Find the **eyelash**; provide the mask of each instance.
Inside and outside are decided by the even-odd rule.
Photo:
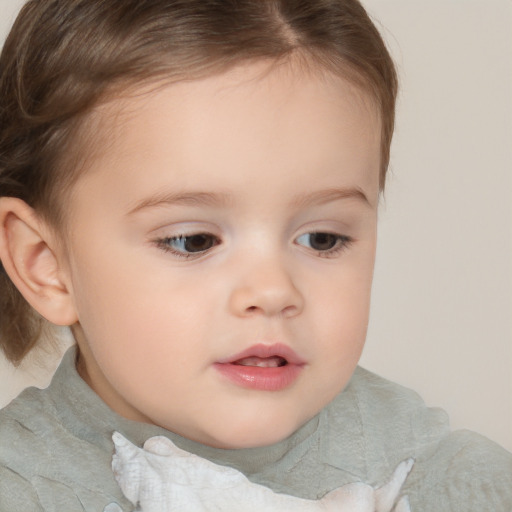
[[[201,256],[208,252],[212,248],[221,243],[220,239],[217,237],[208,233],[193,233],[195,234],[180,235],[172,237],[166,237],[155,240],[156,246],[166,252],[171,253],[178,258],[187,259],[196,258]],[[199,251],[191,252],[187,252],[174,249],[171,244],[178,242],[184,242],[194,237],[212,238],[212,244],[206,249]]]
[[[298,240],[304,237],[311,237],[315,235],[322,235],[328,237],[333,237],[335,244],[333,247],[323,250],[316,249],[313,247],[309,247],[314,251],[318,257],[331,258],[338,256],[341,252],[345,250],[353,243],[353,239],[349,236],[328,232],[318,231],[303,234],[295,239]]]
[[[196,233],[194,234],[179,235],[172,237],[166,237],[154,240],[155,245],[160,249],[177,257],[185,260],[194,258],[198,258],[209,252],[209,250],[220,244],[221,240],[214,235],[207,233]],[[335,245],[331,248],[321,250],[310,247],[311,250],[315,252],[318,257],[329,258],[334,258],[349,247],[353,242],[353,238],[343,235],[327,232],[319,231],[303,234],[296,238],[295,243],[300,244],[296,241],[304,237],[310,237],[314,235],[325,235],[329,237],[334,237]],[[185,243],[188,240],[195,237],[211,238],[211,244],[206,249],[190,252],[178,250],[172,247],[172,243],[181,242]]]

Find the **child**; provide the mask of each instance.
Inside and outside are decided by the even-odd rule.
[[[182,449],[221,466],[228,466],[280,494],[313,501],[354,482],[381,489],[402,462],[414,458],[414,466],[391,504],[417,510],[510,510],[512,503],[512,456],[476,434],[449,431],[444,413],[426,408],[416,395],[357,367],[366,334],[375,248],[378,197],[384,186],[394,119],[396,74],[383,42],[358,1],[217,0],[33,0],[24,7],[6,43],[0,62],[0,173],[1,343],[8,358],[17,363],[31,350],[47,322],[71,326],[77,345],[67,353],[48,390],[29,389],[0,413],[0,510],[133,510],[135,501],[125,497],[111,469],[115,435],[139,447],[152,437],[164,436]]]

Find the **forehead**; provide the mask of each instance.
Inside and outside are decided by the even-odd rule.
[[[381,138],[379,112],[371,98],[355,86],[340,77],[288,63],[280,65],[259,62],[236,67],[224,73],[200,79],[169,84],[163,82],[138,89],[108,102],[94,112],[96,150],[83,177],[87,181],[99,173],[108,175],[110,186],[121,187],[124,179],[132,173],[143,172],[150,165],[155,168],[168,170],[171,184],[177,180],[185,188],[195,186],[199,180],[207,187],[221,187],[237,182],[242,187],[259,176],[258,170],[272,168],[272,177],[289,179],[290,173],[315,179],[314,169],[321,167],[346,176],[347,184],[365,188],[370,196],[377,197]]]

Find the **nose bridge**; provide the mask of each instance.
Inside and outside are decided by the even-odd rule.
[[[280,315],[293,316],[299,313],[303,307],[303,299],[285,256],[276,251],[261,251],[253,252],[247,258],[239,273],[231,294],[231,308],[235,314],[244,316],[258,314],[269,316]]]

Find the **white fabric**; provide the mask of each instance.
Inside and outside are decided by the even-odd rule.
[[[222,466],[182,450],[165,437],[153,437],[147,440],[142,450],[116,432],[113,437],[116,450],[112,465],[116,479],[126,497],[142,512],[208,512],[213,511],[236,512],[411,512],[407,497],[400,497],[400,491],[414,463],[412,459],[405,460],[398,466],[388,483],[377,489],[361,482],[346,485],[332,491],[319,500],[307,500],[274,492],[268,488],[251,482],[240,472],[230,467]]]

